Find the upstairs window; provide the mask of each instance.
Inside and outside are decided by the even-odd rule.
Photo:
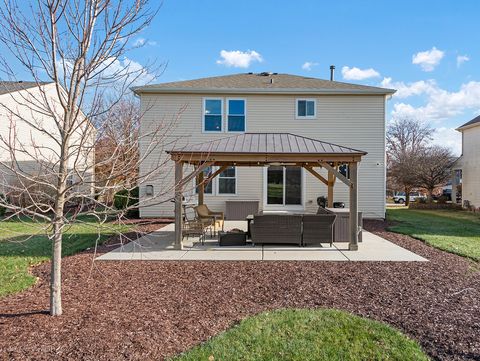
[[[314,99],[297,99],[296,104],[296,117],[302,119],[314,119],[316,116],[316,100]]]
[[[245,124],[246,120],[245,109],[245,100],[241,99],[228,99],[228,122],[227,126],[228,132],[244,132],[246,128]]]
[[[218,194],[236,194],[236,169],[234,166],[230,166],[224,171],[218,175]]]
[[[222,132],[222,117],[223,113],[222,111],[223,107],[223,103],[222,99],[204,99],[204,119],[203,130],[207,132]]]

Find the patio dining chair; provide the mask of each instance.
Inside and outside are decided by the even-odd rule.
[[[204,204],[195,207],[196,216],[198,220],[211,227],[213,226],[214,236],[216,235],[217,229],[217,224],[223,232],[224,228],[224,212],[216,212],[212,211]]]

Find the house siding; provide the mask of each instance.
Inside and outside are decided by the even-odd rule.
[[[385,214],[385,95],[323,95],[315,96],[230,94],[221,98],[241,98],[246,100],[246,132],[287,132],[353,148],[368,152],[359,165],[359,210],[364,212],[366,217],[383,218]],[[145,135],[160,124],[167,123],[176,123],[171,131],[165,135],[165,141],[173,142],[171,146],[159,146],[157,150],[146,156],[140,167],[141,176],[149,173],[166,157],[165,150],[181,147],[182,145],[199,143],[237,134],[225,132],[217,133],[206,133],[202,131],[203,99],[211,96],[207,94],[141,94],[141,100],[143,116],[141,127],[141,133],[144,137],[140,144],[141,155],[146,155],[149,141]],[[214,210],[225,210],[225,200],[236,199],[258,199],[262,208],[264,193],[263,184],[264,172],[262,167],[237,167],[237,195],[205,195],[205,202]],[[144,195],[145,185],[153,184],[156,194],[162,193],[163,200],[173,196],[173,163],[169,160],[155,176],[142,183],[140,193]],[[304,172],[304,206],[307,211],[317,210],[316,198],[327,193],[326,187],[308,172]],[[316,98],[316,119],[295,119],[296,98]],[[140,211],[141,217],[173,216],[173,203],[167,201],[159,204],[157,199],[154,205],[141,207]],[[334,201],[344,201],[348,207],[348,188],[337,180],[334,195]],[[193,183],[185,193],[193,194]],[[320,170],[326,177],[326,171]],[[196,198],[187,196],[187,200]],[[217,94],[211,98],[219,98]]]
[[[479,142],[480,136],[480,125],[469,128],[463,130],[463,153],[461,158],[457,164],[459,165],[462,170],[462,201],[467,200],[476,207],[480,207],[480,146]]]
[[[33,175],[37,172],[42,172],[46,164],[57,165],[60,146],[51,138],[56,136],[59,140],[59,130],[53,119],[40,111],[44,107],[43,94],[46,98],[52,110],[59,114],[63,114],[63,109],[58,101],[57,91],[54,84],[45,84],[42,91],[35,87],[0,95],[0,182],[1,192],[6,192],[8,188],[18,181],[18,177],[10,172],[7,167],[2,167],[2,162],[8,164],[12,161],[8,143],[11,135],[16,148],[25,150],[15,152],[15,160],[26,174]],[[93,169],[95,153],[93,147],[96,135],[92,124],[86,123],[85,127],[89,126],[89,138],[82,140],[82,131],[74,132],[71,138],[71,149],[74,149],[68,163],[69,168],[75,168],[85,172],[84,176],[91,182],[95,178]],[[81,190],[93,195],[94,189],[94,184],[83,185]],[[43,131],[36,129],[22,119],[27,119]],[[83,141],[84,148],[77,157],[77,152]],[[10,129],[13,123],[14,128]]]

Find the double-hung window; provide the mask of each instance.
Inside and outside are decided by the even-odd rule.
[[[222,132],[223,99],[216,99],[210,98],[208,99],[204,99],[203,130],[206,132]]]
[[[300,119],[314,119],[316,116],[316,100],[314,99],[297,99],[296,102],[296,117]]]
[[[204,177],[204,182],[208,177],[212,175],[213,171],[212,167],[210,165],[203,170]],[[213,192],[212,180],[208,184],[204,184],[204,194],[212,194]],[[198,193],[198,190],[199,186],[197,182],[196,187],[196,193]]]
[[[218,194],[236,194],[236,168],[233,166],[229,166],[231,167],[226,168],[223,172],[218,175]]]
[[[246,128],[246,124],[245,99],[227,99],[228,108],[227,127],[228,132],[244,132]]]

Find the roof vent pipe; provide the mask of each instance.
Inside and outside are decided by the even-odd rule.
[[[332,65],[330,67],[330,81],[334,81],[334,73],[335,67],[336,66]]]

